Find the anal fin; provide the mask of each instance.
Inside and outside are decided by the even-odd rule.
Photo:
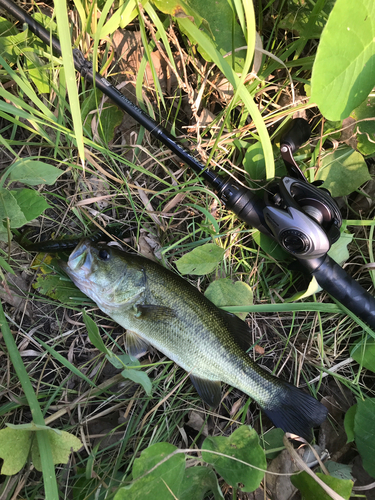
[[[127,330],[126,337],[126,349],[129,355],[136,358],[140,357],[145,354],[146,354],[149,349],[149,344],[137,334],[131,330]]]
[[[192,382],[200,397],[211,407],[217,407],[221,400],[221,381],[213,381],[195,376],[196,375],[189,375]]]

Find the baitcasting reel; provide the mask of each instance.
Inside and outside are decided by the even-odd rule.
[[[308,183],[294,159],[293,153],[304,142],[309,139],[310,131],[308,123],[302,119],[293,120],[293,126],[281,140],[281,152],[289,173],[278,182],[272,184],[265,195],[265,202],[266,206],[263,211],[266,223],[271,230],[275,238],[285,250],[300,259],[309,259],[321,257],[329,251],[331,245],[339,239],[342,220],[340,212],[336,203],[327,190]]]

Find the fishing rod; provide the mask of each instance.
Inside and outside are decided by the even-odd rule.
[[[227,208],[233,212],[244,222],[273,238],[309,272],[323,289],[361,319],[375,329],[375,298],[368,292],[328,255],[329,248],[339,238],[342,219],[338,206],[328,191],[308,182],[294,159],[293,153],[310,138],[310,128],[307,122],[300,118],[292,121],[292,126],[281,139],[281,153],[288,171],[288,175],[273,183],[262,201],[251,190],[241,185],[231,178],[223,179],[195,158],[183,147],[160,125],[125,96],[105,78],[93,70],[91,62],[87,61],[80,50],[73,49],[74,66],[78,72],[147,130],[213,187]],[[0,0],[0,6],[20,22],[28,25],[29,29],[57,54],[61,56],[61,47],[58,39],[11,0]]]

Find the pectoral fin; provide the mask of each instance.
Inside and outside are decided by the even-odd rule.
[[[195,388],[200,396],[209,406],[213,407],[217,407],[221,400],[221,381],[212,381],[198,377],[194,375],[190,375],[191,380]]]
[[[176,316],[174,310],[168,307],[150,304],[136,304],[134,307],[135,312],[134,316],[137,318],[141,318],[142,320],[147,319],[152,320],[153,322],[157,321],[161,321],[175,318]]]
[[[146,354],[149,349],[149,344],[133,331],[127,330],[126,337],[126,349],[129,355],[136,358],[140,357],[145,354]]]

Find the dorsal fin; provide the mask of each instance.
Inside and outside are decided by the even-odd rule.
[[[217,407],[221,400],[221,381],[213,381],[199,377],[194,375],[190,375],[191,380],[195,388],[202,399],[211,407]]]
[[[253,345],[253,340],[252,336],[251,331],[247,324],[234,314],[221,310],[220,312],[228,329],[229,329],[232,334],[234,339],[243,350],[246,351]]]

